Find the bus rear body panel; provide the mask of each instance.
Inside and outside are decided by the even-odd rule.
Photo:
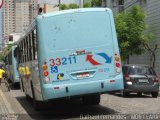
[[[114,90],[118,90],[123,89],[123,83],[121,69],[121,63],[118,64],[115,62],[115,58],[120,56],[117,41],[114,25],[112,13],[109,9],[105,9],[84,9],[74,10],[67,12],[63,12],[60,14],[42,16],[37,18],[38,41],[39,57],[39,63],[41,83],[43,98],[45,100],[64,97],[89,94],[100,93]],[[117,74],[116,65],[120,69]]]
[[[17,46],[13,46],[12,49],[12,54],[13,68],[13,74],[14,72],[13,77],[13,83],[19,83],[20,82],[19,77],[18,71],[17,68],[18,67],[17,64],[18,66],[16,58],[14,56],[14,51],[16,47]]]
[[[6,71],[8,78],[12,81],[13,85],[15,83],[19,83],[19,75],[17,69],[17,61],[15,57],[14,56],[14,51],[16,47],[17,46],[12,46],[8,54],[7,56],[6,54],[6,58],[7,64]]]

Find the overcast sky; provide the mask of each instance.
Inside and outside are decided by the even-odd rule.
[[[43,3],[54,4],[58,4],[58,2],[59,0],[38,0],[39,3]],[[60,0],[60,2],[66,4],[72,3],[76,3],[79,4],[79,0]]]

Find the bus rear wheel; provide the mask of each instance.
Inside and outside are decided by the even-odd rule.
[[[40,109],[40,105],[41,107],[40,101],[38,101],[33,98],[33,108],[37,111],[41,110]]]
[[[95,95],[90,95],[82,97],[82,100],[83,104],[88,105],[98,105],[100,102],[100,94],[93,94]]]
[[[33,99],[33,108],[37,111],[41,110],[40,109],[40,105],[41,107],[40,102],[41,101],[37,101],[35,97],[35,91],[34,93],[33,83],[31,81],[31,87]]]
[[[152,92],[151,94],[153,98],[157,98],[159,93],[157,92]]]

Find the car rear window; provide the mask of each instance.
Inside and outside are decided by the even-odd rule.
[[[134,66],[130,67],[130,68],[128,73],[131,75],[156,75],[155,70],[154,72],[153,68],[144,66]]]
[[[126,74],[128,71],[129,67],[127,66],[123,66],[122,69],[123,74]]]

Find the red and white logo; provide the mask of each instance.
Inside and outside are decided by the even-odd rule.
[[[3,0],[0,0],[0,10],[3,5]]]

